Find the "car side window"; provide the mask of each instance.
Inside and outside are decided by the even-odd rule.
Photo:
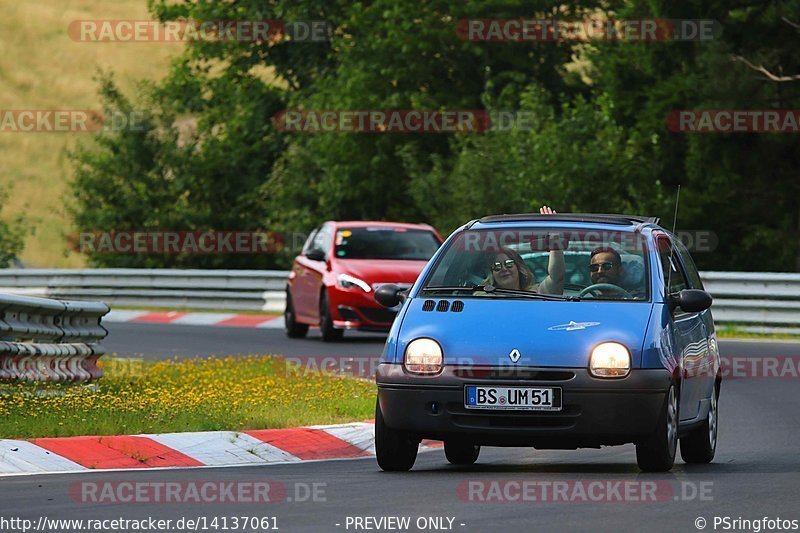
[[[304,245],[302,250],[302,254],[306,254],[307,252],[313,248],[313,244],[314,240],[320,229],[321,228],[316,228],[310,233]]]
[[[689,279],[692,288],[699,289],[704,289],[698,270],[686,246],[678,239],[676,242],[678,252],[682,262],[686,270],[688,279]]]
[[[331,251],[333,243],[334,229],[333,224],[324,225],[319,233],[320,237],[320,243],[319,241],[320,249],[327,254]]]
[[[673,254],[672,242],[666,235],[658,238],[657,242],[660,261],[664,277],[665,283],[669,283],[668,289],[668,293],[673,294],[689,287],[679,260],[678,254]]]
[[[325,245],[326,239],[326,226],[322,226],[316,233],[312,241],[311,248],[309,249],[318,250],[323,252],[327,252],[328,250]]]

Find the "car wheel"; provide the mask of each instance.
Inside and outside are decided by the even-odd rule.
[[[343,330],[334,327],[326,292],[323,290],[320,300],[320,306],[319,311],[320,321],[319,325],[323,342],[329,342],[339,340],[343,337]]]
[[[710,463],[713,459],[715,455],[717,440],[718,416],[719,418],[718,403],[718,391],[715,387],[711,397],[711,403],[708,415],[704,423],[696,429],[691,431],[688,435],[682,438],[680,443],[681,457],[685,463],[694,464]]]
[[[472,465],[477,461],[481,447],[473,444],[455,441],[445,441],[444,446],[445,455],[448,461],[449,462],[454,465]]]
[[[641,470],[647,472],[660,472],[669,471],[674,464],[678,441],[679,405],[677,388],[673,383],[668,390],[658,422],[657,428],[653,435],[646,440],[636,444],[637,463]]]
[[[301,338],[305,337],[310,327],[306,324],[297,323],[290,292],[287,289],[286,294],[286,305],[284,315],[285,333],[290,338]]]
[[[375,442],[376,456],[379,467],[385,471],[409,471],[414,465],[418,451],[419,441],[407,433],[389,428],[385,423],[381,412],[379,402],[376,402],[375,429]]]

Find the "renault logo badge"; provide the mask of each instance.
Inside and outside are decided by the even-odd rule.
[[[509,354],[509,356],[510,360],[514,363],[518,362],[521,356],[521,354],[518,349],[513,349]]]

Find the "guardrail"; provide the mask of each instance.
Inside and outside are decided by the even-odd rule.
[[[700,274],[706,288],[714,298],[712,310],[716,323],[742,325],[745,330],[757,332],[780,332],[800,334],[800,274],[786,273],[756,273],[707,271]]]
[[[162,269],[87,269],[71,270],[49,269],[0,270],[0,292],[46,297],[83,300],[99,300],[116,307],[141,307],[183,309],[218,309],[278,312],[283,311],[285,303],[285,288],[288,272],[265,270],[184,270]]]
[[[281,312],[285,304],[285,286],[288,272],[272,270],[184,270],[162,269],[85,269],[81,270],[39,269],[0,269],[0,292],[80,300],[101,300],[113,306],[134,307],[242,310]],[[713,312],[717,323],[743,325],[753,330],[800,332],[800,274],[719,272],[701,272],[706,289],[714,296]]]
[[[101,317],[110,311],[108,306],[98,302],[63,301],[32,297],[0,294],[0,380],[49,381],[85,381],[100,378],[103,374],[96,361],[104,352],[99,343],[108,332],[101,324]]]

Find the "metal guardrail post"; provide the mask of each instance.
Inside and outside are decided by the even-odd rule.
[[[165,308],[246,310],[274,312],[283,310],[285,303],[285,287],[288,276],[288,271],[254,270],[183,270],[161,269],[18,269],[0,270],[0,292],[62,299],[102,301],[114,306]]]
[[[108,305],[96,302],[79,302],[0,294],[0,380],[27,381],[87,381],[101,377],[103,373],[96,361],[105,352],[99,343],[108,332],[101,324],[101,318],[110,311]]]
[[[121,306],[184,309],[212,309],[266,311],[282,311],[285,305],[285,289],[288,272],[269,270],[184,270],[162,269],[2,269],[0,273],[0,292],[51,297],[61,299],[102,301],[110,305]],[[800,273],[707,272],[700,272],[706,288],[714,298],[713,313],[717,323],[756,326],[763,328],[786,328],[794,326],[800,334]]]

